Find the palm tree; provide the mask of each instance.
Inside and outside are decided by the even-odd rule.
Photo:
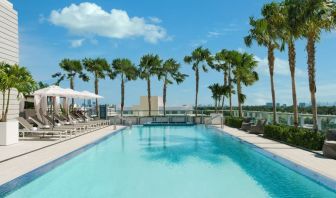
[[[273,112],[273,124],[276,124],[276,100],[274,82],[274,64],[275,60],[274,51],[276,49],[283,50],[283,46],[278,37],[278,31],[276,26],[277,22],[277,18],[273,17],[280,11],[279,5],[275,3],[265,4],[262,10],[263,18],[255,20],[252,16],[250,19],[250,24],[251,28],[249,31],[249,35],[244,38],[245,44],[249,47],[251,46],[253,41],[256,41],[259,46],[267,47],[268,51],[268,60],[270,77],[271,85],[272,100]]]
[[[110,78],[113,79],[117,76],[120,76],[121,80],[121,116],[123,116],[124,105],[125,95],[125,85],[126,81],[129,81],[136,80],[138,76],[138,71],[134,64],[128,59],[114,59],[112,63],[112,67],[111,71],[109,75]]]
[[[94,75],[95,82],[94,80],[94,82],[95,94],[99,95],[99,79],[105,79],[105,77],[110,71],[110,67],[106,59],[102,58],[90,59],[92,58],[85,58],[82,62],[86,70]],[[98,116],[99,114],[99,110],[98,99],[96,99],[96,112]]]
[[[158,72],[161,65],[162,61],[158,55],[148,54],[146,55],[145,55],[141,58],[139,66],[139,77],[142,79],[147,81],[147,90],[148,106],[149,116],[151,116],[151,77],[155,75],[158,75]]]
[[[182,83],[188,75],[184,74],[179,71],[180,69],[180,64],[175,60],[171,58],[171,59],[166,60],[159,69],[158,72],[158,76],[159,80],[163,79],[163,106],[164,116],[166,116],[166,105],[167,91],[167,87],[169,84],[173,84],[174,81],[178,84]]]
[[[315,64],[316,42],[319,42],[321,32],[325,30],[329,31],[334,28],[335,22],[335,3],[331,0],[313,0],[315,1],[307,0],[300,0],[300,6],[297,12],[299,18],[300,24],[303,24],[301,30],[305,38],[307,38],[307,43],[306,47],[308,56],[307,65],[308,63],[308,69],[309,87],[311,98],[312,111],[313,117],[313,126],[315,131],[319,130],[318,129],[317,120],[317,113],[316,90],[316,71]],[[298,3],[295,5],[298,6]]]
[[[218,111],[218,107],[220,104],[221,99],[222,95],[222,86],[217,83],[213,84],[207,87],[211,90],[212,94],[212,98],[214,99],[215,105],[215,113],[219,112]]]
[[[12,89],[16,89],[18,93],[18,98],[20,94],[26,95],[33,91],[36,86],[36,84],[27,68],[16,65],[11,66],[11,65],[4,63],[0,63],[0,91],[1,91],[3,95],[2,102],[2,116],[0,121],[2,122],[6,122],[9,109],[10,97]],[[7,99],[6,96],[6,92],[7,94]]]
[[[252,54],[245,53],[238,55],[235,60],[235,64],[236,66],[233,72],[237,86],[238,101],[239,117],[242,117],[243,113],[242,112],[242,105],[245,101],[246,97],[242,92],[242,85],[249,86],[255,83],[259,79],[258,76],[257,72],[255,70],[257,66],[257,62]]]
[[[224,49],[215,54],[214,61],[211,66],[214,70],[215,69],[220,72],[223,72],[223,84],[224,82],[223,88],[223,92],[227,92],[228,86],[228,73],[230,65],[230,60],[229,62],[228,57],[229,51]],[[222,110],[224,110],[224,103],[226,95],[227,94],[223,94],[222,97]],[[232,103],[231,104],[232,106]]]
[[[278,5],[281,11],[274,13],[274,19],[275,17],[274,24],[278,33],[279,37],[283,40],[283,42],[287,44],[288,52],[288,59],[290,72],[291,76],[292,96],[293,104],[294,126],[297,128],[299,124],[298,111],[296,88],[295,72],[296,66],[296,52],[295,41],[300,38],[301,34],[301,27],[298,12],[299,14],[301,5],[297,0],[286,0]]]
[[[76,76],[79,76],[79,78],[86,82],[89,81],[89,77],[83,72],[83,67],[81,61],[79,60],[63,59],[59,64],[60,67],[64,72],[65,73],[59,72],[52,75],[53,78],[58,78],[56,83],[54,84],[59,85],[65,78],[69,79],[70,83],[70,89],[73,89],[74,91],[74,83]],[[72,99],[72,108],[74,105],[74,99]]]
[[[212,60],[210,51],[208,49],[204,49],[201,47],[199,47],[195,49],[190,56],[185,56],[184,58],[184,62],[188,64],[192,64],[192,68],[195,72],[196,87],[195,100],[195,114],[197,118],[198,111],[197,113],[198,104],[198,100],[199,80],[199,72],[200,68],[199,67],[201,66],[203,71],[206,72],[208,71],[207,66],[208,65],[212,65]]]

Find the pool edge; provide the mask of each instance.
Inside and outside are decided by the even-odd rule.
[[[224,134],[229,136],[246,145],[251,147],[257,152],[273,160],[290,169],[318,183],[319,184],[324,186],[336,192],[336,180],[333,179],[308,168],[276,154],[266,150],[252,143],[246,141],[225,131],[222,129],[215,127],[210,127]]]

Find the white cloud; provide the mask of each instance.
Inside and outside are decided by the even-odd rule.
[[[243,53],[247,51],[243,48],[238,48],[238,50],[237,48],[238,52]]]
[[[162,20],[156,17],[149,17],[149,20],[153,23],[161,23],[162,21]]]
[[[275,68],[274,70],[276,75],[278,75],[289,76],[290,74],[289,65],[287,60],[284,60],[276,57],[275,60]],[[269,70],[268,61],[267,57],[263,58],[261,58],[257,56],[255,56],[255,58],[258,62],[258,69],[261,74],[269,75]],[[300,77],[305,75],[304,71],[298,68],[296,68],[296,76]]]
[[[129,17],[127,12],[123,10],[113,9],[109,12],[105,11],[99,6],[93,3],[85,2],[77,5],[73,4],[60,10],[54,10],[51,12],[49,20],[55,25],[64,27],[69,30],[73,34],[83,36],[95,36],[95,35],[104,37],[121,39],[135,37],[143,37],[145,41],[152,43],[156,43],[160,40],[164,40],[168,37],[166,31],[163,27],[149,23],[143,17]]]
[[[74,40],[71,40],[70,43],[72,48],[77,48],[82,46],[85,40],[86,39],[78,39]]]
[[[222,33],[214,31],[210,31],[210,33],[209,31],[207,37],[211,37],[209,38],[216,37],[220,37],[218,36],[222,35]]]

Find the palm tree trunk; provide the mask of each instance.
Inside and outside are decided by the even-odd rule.
[[[225,69],[224,76],[224,88],[228,87],[227,86],[227,72]],[[222,102],[222,109],[224,112],[224,107],[225,103],[224,105],[225,99],[225,95],[223,95]]]
[[[72,76],[70,79],[70,89],[74,90],[74,79]],[[71,102],[72,106],[72,110],[74,107],[74,98],[72,98],[72,104]]]
[[[307,44],[308,60],[308,67],[309,85],[311,97],[311,102],[313,118],[313,127],[316,132],[318,130],[317,121],[317,112],[316,93],[315,71],[315,41],[314,36],[310,36],[309,35]]]
[[[163,91],[163,106],[164,116],[166,116],[166,99],[167,85],[166,79],[164,80]]]
[[[5,107],[6,97],[6,93],[5,95],[6,91],[4,90],[3,89],[2,96],[3,96],[2,101],[3,102],[2,105],[2,114],[1,121],[5,122]]]
[[[232,105],[232,92],[231,88],[232,86],[231,71],[231,66],[229,67],[228,76],[229,90],[229,98],[230,112],[231,117],[232,115],[233,110]]]
[[[238,96],[237,94],[238,98],[237,96],[238,100],[238,104],[239,116],[241,118],[243,116],[241,102],[241,83],[239,79],[237,79],[237,92]]]
[[[147,84],[148,98],[148,106],[149,116],[151,116],[151,85],[150,78],[147,79]]]
[[[121,80],[121,117],[123,117],[124,105],[125,90],[124,80],[124,76],[122,73]]]
[[[99,84],[99,80],[97,74],[95,74],[95,94],[99,95],[98,94]],[[96,97],[96,111],[98,117],[99,115],[99,107],[98,100]]]
[[[298,112],[297,100],[296,89],[295,75],[296,61],[295,43],[291,40],[288,44],[288,53],[290,70],[291,74],[292,92],[293,107],[294,119],[294,127],[297,128],[299,123]]]
[[[7,117],[9,108],[10,98],[11,89],[8,89],[7,96],[7,101],[5,113],[3,119],[4,117],[3,121],[6,122],[7,121]]]
[[[195,69],[196,83],[196,91],[195,95],[196,93],[195,98],[195,117],[197,117],[198,113],[198,98],[199,82],[199,72],[198,68]]]
[[[74,79],[72,76],[70,79],[70,89],[74,90],[75,88],[75,84]],[[72,110],[75,104],[75,99],[73,98],[72,97],[71,102]]]
[[[268,55],[269,69],[271,84],[272,101],[273,111],[273,124],[276,124],[276,100],[275,95],[274,78],[274,59],[275,61],[274,54],[274,48],[270,46],[268,48]]]
[[[218,99],[219,98],[215,98],[215,113],[217,113]]]

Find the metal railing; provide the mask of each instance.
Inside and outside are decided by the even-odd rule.
[[[230,116],[238,117],[239,115],[238,109],[231,112],[228,110],[198,110],[196,118],[196,110],[166,110],[166,117],[185,117],[190,122],[205,124],[205,118],[209,118],[212,113],[221,114],[225,117],[226,116]],[[330,129],[336,128],[336,115],[318,115],[317,119],[318,125],[319,130],[324,131]],[[273,112],[257,111],[243,111],[243,117],[247,117],[251,118],[255,122],[260,119],[267,119],[268,123],[273,123]],[[276,119],[276,123],[292,126],[294,123],[294,118],[293,113],[281,112],[277,112]],[[149,117],[149,110],[124,110],[123,113],[123,117],[131,117],[140,118]],[[311,127],[313,122],[312,118],[312,114],[305,114],[299,113],[299,126],[308,128]],[[164,110],[151,110],[151,117],[164,117]],[[119,111],[115,112],[120,115],[122,113]],[[116,116],[115,115],[109,117]]]

